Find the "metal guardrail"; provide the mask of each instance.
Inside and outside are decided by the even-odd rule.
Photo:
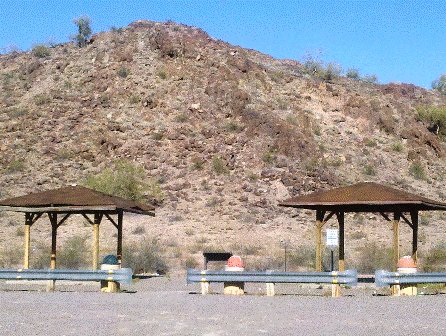
[[[59,280],[82,281],[111,281],[130,284],[132,281],[132,269],[128,268],[120,268],[122,269],[110,270],[83,270],[61,269],[57,269],[53,270],[49,269],[0,269],[0,279],[17,280]]]
[[[278,272],[274,271],[258,272],[243,271],[239,272],[202,270],[188,269],[187,274],[187,283],[208,282],[244,282],[267,283],[317,283],[340,284],[345,284],[351,286],[357,285],[358,280],[357,270],[348,270],[341,272]]]
[[[383,270],[377,270],[375,273],[375,286],[382,287],[391,285],[406,284],[431,283],[446,283],[446,272],[419,273],[411,273],[411,274],[395,272],[391,272]]]

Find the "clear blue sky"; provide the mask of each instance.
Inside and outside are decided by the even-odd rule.
[[[315,54],[321,49],[324,60],[337,62],[344,68],[357,68],[363,74],[376,74],[381,83],[394,82],[411,83],[430,88],[431,82],[446,71],[446,1],[393,1],[389,0],[337,1],[310,1],[202,0],[141,1],[123,0],[86,0],[82,1],[72,0],[0,0],[0,49],[13,45],[23,50],[29,49],[34,44],[50,41],[61,42],[68,41],[70,35],[77,31],[71,19],[84,15],[91,17],[94,32],[106,30],[113,26],[121,27],[139,19],[158,21],[170,20],[202,28],[212,36],[243,47],[255,49],[278,58],[287,58],[301,60],[307,52]]]

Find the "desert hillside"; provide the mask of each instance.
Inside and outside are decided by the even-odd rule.
[[[124,28],[95,34],[87,46],[80,48],[71,42],[51,47],[48,53],[25,52],[0,55],[0,199],[75,183],[83,184],[88,177],[98,174],[122,160],[143,168],[151,189],[146,191],[145,201],[157,204],[156,217],[125,216],[124,244],[158,241],[160,253],[171,269],[180,269],[200,261],[202,250],[227,250],[242,254],[253,267],[280,266],[283,253],[283,242],[287,242],[296,266],[305,266],[312,253],[314,212],[279,208],[277,202],[293,195],[365,181],[375,181],[446,202],[444,189],[446,145],[442,136],[429,131],[430,124],[419,117],[419,107],[445,105],[446,99],[438,93],[408,84],[375,84],[340,76],[321,78],[296,61],[275,59],[259,52],[238,47],[213,38],[198,28],[172,23],[137,21]],[[379,214],[346,215],[346,261],[352,265],[376,247],[391,247],[392,228]],[[21,262],[11,251],[21,249],[23,219],[20,215],[1,213],[0,218],[0,257],[5,265]],[[427,254],[430,247],[444,241],[446,215],[442,213],[422,213],[420,234],[420,255]],[[60,228],[60,247],[70,237],[88,235],[91,231],[82,218],[74,217]],[[50,227],[44,218],[33,225],[32,242],[35,250],[49,243]],[[110,223],[103,223],[101,233],[101,254],[109,252],[115,244],[115,229]],[[402,252],[408,251],[411,234],[409,227],[402,223]]]

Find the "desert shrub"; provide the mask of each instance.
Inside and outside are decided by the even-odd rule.
[[[323,72],[324,66],[323,62],[320,59],[320,57],[316,57],[310,54],[309,54],[304,57],[304,62],[303,64],[305,69],[308,74],[318,76]]]
[[[360,79],[360,75],[358,70],[353,68],[349,68],[346,73],[346,77],[351,79],[358,80]]]
[[[39,241],[34,244],[33,245],[32,251],[33,251],[30,255],[30,268],[41,269],[46,269],[50,267],[51,252],[51,248],[50,244],[52,243],[46,241],[46,242]]]
[[[21,226],[17,228],[16,231],[16,236],[21,237],[23,237],[25,233],[24,230],[25,229]]]
[[[100,173],[96,175],[88,177],[83,184],[88,187],[98,191],[113,195],[138,201],[142,200],[144,197],[144,192],[150,187],[150,192],[157,194],[156,196],[159,197],[159,191],[155,183],[149,186],[145,183],[146,173],[143,167],[128,161],[122,160],[114,163],[113,169],[107,168]]]
[[[23,261],[23,247],[19,244],[13,244],[7,243],[3,248],[0,253],[0,267],[5,268],[16,268],[21,266]]]
[[[362,77],[361,80],[368,83],[373,83],[371,84],[377,83],[378,79],[376,75],[366,75]]]
[[[184,262],[184,264],[185,268],[189,269],[190,268],[197,268],[199,264],[195,258],[191,256],[189,256]]]
[[[146,193],[150,200],[153,204],[160,204],[164,201],[165,195],[160,185],[160,180],[159,180],[152,178],[148,180],[147,185]]]
[[[50,50],[46,45],[42,44],[38,44],[33,47],[31,52],[33,56],[40,58],[45,58],[50,56]]]
[[[438,134],[442,136],[446,136],[446,106],[433,107],[425,106],[421,106],[417,108],[417,110],[419,119],[428,122],[428,123],[437,125],[439,127]]]
[[[167,265],[162,255],[158,240],[153,238],[145,238],[140,242],[136,242],[124,247],[123,252],[123,266],[131,268],[134,273],[145,273],[159,271],[157,272],[165,273],[168,269]]]
[[[432,82],[432,88],[443,94],[446,94],[446,75],[443,74],[437,79]]]
[[[315,263],[315,251],[314,247],[310,246],[301,246],[295,250],[291,250],[288,254],[287,259],[287,269],[305,269],[307,270],[314,269]]]
[[[350,236],[351,239],[353,240],[357,240],[362,239],[367,237],[367,235],[362,231],[357,231],[353,232]]]
[[[175,117],[175,121],[181,123],[183,123],[189,120],[189,116],[185,113],[181,113],[176,116]]]
[[[205,162],[204,160],[198,157],[194,157],[193,159],[192,157],[192,168],[195,170],[202,170],[204,166]]]
[[[72,40],[76,43],[78,47],[82,47],[86,46],[90,37],[92,33],[91,26],[91,21],[89,17],[85,16],[81,16],[81,17],[74,19],[73,22],[77,27],[78,31],[78,33],[73,36],[72,35]]]
[[[248,270],[264,271],[269,270],[283,270],[284,266],[284,257],[282,253],[282,255],[274,254],[276,255],[257,258],[249,261],[249,263],[246,263],[245,268]]]
[[[121,67],[119,68],[117,73],[119,77],[124,78],[125,78],[130,74],[130,70],[128,68],[124,67]]]
[[[160,79],[165,79],[167,78],[167,74],[166,71],[162,70],[159,70],[157,74]]]
[[[265,152],[263,153],[262,157],[262,161],[268,164],[271,164],[275,162],[277,158],[277,149],[275,148],[270,148]]]
[[[392,146],[392,150],[396,152],[402,152],[404,148],[402,143],[398,142],[396,144],[395,142]]]
[[[364,174],[367,175],[372,176],[376,175],[376,171],[374,167],[371,165],[365,165],[363,171]]]
[[[225,161],[219,156],[214,156],[212,160],[212,166],[214,171],[219,175],[223,174],[227,174],[229,171]]]
[[[162,130],[158,131],[156,131],[152,133],[152,139],[157,140],[158,140],[158,141],[163,139],[164,135],[164,131]]]
[[[358,269],[359,272],[369,273],[373,273],[377,269],[381,269],[392,270],[394,265],[393,264],[393,252],[391,248],[386,248],[379,246],[375,243],[368,243],[359,249],[359,254],[358,259],[352,262],[352,267]]]
[[[442,243],[435,246],[429,249],[426,255],[422,260],[422,270],[426,272],[441,271],[446,271],[446,244]]]
[[[409,167],[409,173],[416,179],[421,180],[425,180],[427,176],[423,165],[418,161],[414,161]]]
[[[19,172],[21,172],[25,170],[25,164],[23,160],[13,160],[7,164],[4,170],[4,172],[9,174]]]
[[[235,121],[228,121],[225,125],[224,127],[226,131],[234,133],[237,133],[243,130],[243,126],[238,123]]]
[[[48,95],[44,94],[38,94],[34,96],[34,101],[36,105],[41,106],[39,105],[44,105],[50,102],[51,100],[51,99]]]
[[[143,226],[139,226],[135,228],[132,232],[132,234],[136,235],[140,235],[145,233],[145,228]]]
[[[366,146],[371,147],[376,147],[377,145],[377,144],[376,140],[372,139],[368,139],[365,144]]]
[[[139,96],[135,94],[133,96],[132,94],[129,98],[129,103],[132,104],[138,104],[141,100],[140,96]]]
[[[88,240],[87,236],[79,235],[68,238],[65,242],[57,252],[57,268],[77,269],[89,267],[89,258],[88,258],[90,250],[87,246],[87,242]]]
[[[322,71],[320,75],[322,79],[327,80],[331,80],[336,78],[340,76],[342,72],[342,68],[339,64],[330,62]]]

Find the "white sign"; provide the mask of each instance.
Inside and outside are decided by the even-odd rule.
[[[327,229],[326,232],[326,246],[330,248],[334,248],[339,246],[339,230],[337,229]]]

